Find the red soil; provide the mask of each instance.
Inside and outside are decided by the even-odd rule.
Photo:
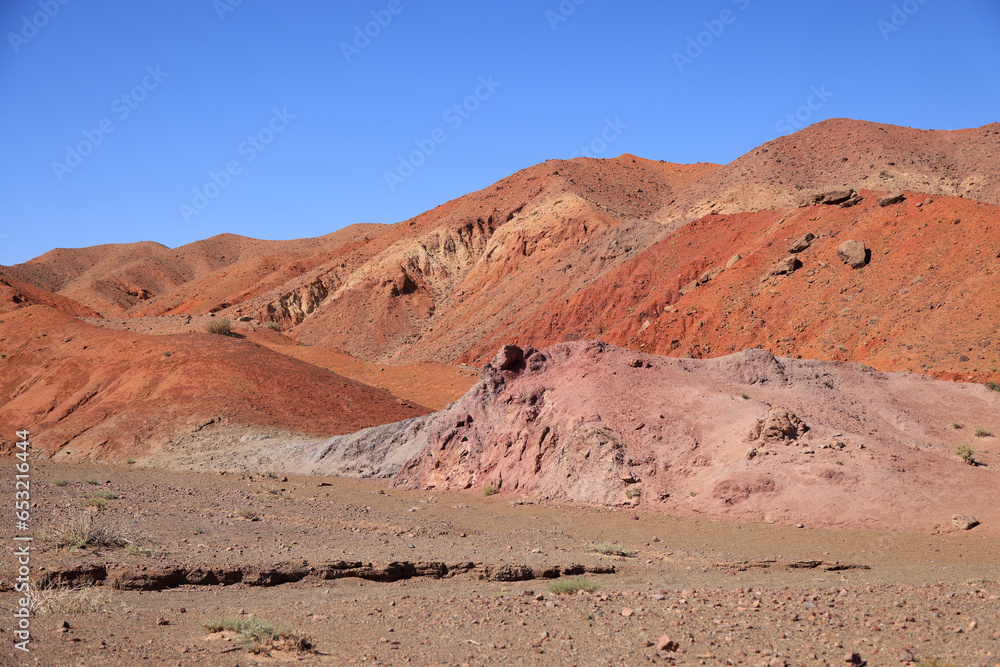
[[[316,436],[350,432],[369,426],[426,413],[387,393],[239,339],[205,333],[152,336],[102,329],[46,307],[36,306],[5,314],[0,325],[0,350],[5,356],[0,363],[0,395],[7,397],[0,409],[0,420],[17,428],[30,428],[34,448],[56,458],[121,460],[139,457],[197,433],[210,423],[224,424],[231,430],[253,433],[265,430]]]

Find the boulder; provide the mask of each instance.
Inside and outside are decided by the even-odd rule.
[[[820,204],[831,205],[837,205],[849,199],[855,195],[855,190],[848,188],[817,192],[807,195],[802,201],[800,206],[807,206]]]
[[[788,247],[788,252],[792,254],[799,253],[807,249],[811,246],[811,241],[815,239],[815,237],[812,233],[808,233],[793,240]]]
[[[856,195],[839,204],[840,208],[848,208],[853,206],[861,202],[864,198],[860,196]]]
[[[697,281],[699,285],[707,283],[712,279],[722,273],[725,270],[721,267],[717,267],[707,270],[701,274]]]
[[[494,358],[491,365],[497,370],[511,370],[524,361],[523,352],[521,348],[515,345],[508,344],[501,347]]]
[[[891,195],[879,198],[878,200],[878,204],[880,207],[884,207],[900,203],[905,201],[906,197],[901,193],[899,194]]]
[[[751,430],[750,440],[777,441],[795,440],[810,429],[800,417],[784,408],[778,407],[772,407],[764,418],[756,420]]]
[[[837,251],[838,257],[852,268],[857,269],[866,265],[869,257],[868,252],[863,242],[852,240],[848,240],[839,245]]]
[[[730,269],[741,259],[742,259],[741,255],[738,253],[732,256],[727,262],[725,266],[726,269]]]
[[[802,262],[795,256],[791,255],[777,262],[772,268],[768,274],[769,276],[789,275],[802,266]]]
[[[954,515],[952,518],[952,522],[955,527],[961,530],[969,530],[979,525],[979,521],[975,517],[966,515]]]
[[[697,280],[693,280],[688,283],[679,289],[680,296],[683,296],[694,290],[699,284]]]

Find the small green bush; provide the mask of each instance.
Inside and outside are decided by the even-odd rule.
[[[968,464],[974,464],[974,450],[967,444],[961,444],[955,447],[954,452],[956,456]]]
[[[575,594],[581,590],[590,593],[596,591],[599,587],[598,583],[579,577],[571,577],[573,578],[555,580],[550,584],[549,589],[550,593],[557,595],[568,595]]]
[[[211,318],[204,326],[205,331],[209,333],[228,336],[231,335],[231,321],[227,318]]]
[[[494,495],[498,492],[498,488],[493,484],[486,484],[481,488],[482,495],[486,497]]]
[[[984,428],[976,428],[973,434],[977,437],[992,437],[993,435],[992,431]]]
[[[85,481],[89,484],[98,486],[101,484],[100,480],[99,480],[95,478],[89,478]]]
[[[282,331],[282,327],[279,323],[275,322],[269,322],[265,324],[265,328],[275,331]]]
[[[102,489],[94,493],[94,497],[106,500],[113,500],[118,499],[119,496],[114,492],[106,489]]]
[[[625,490],[625,495],[627,499],[633,499],[641,495],[641,490],[639,486],[631,486]]]
[[[265,653],[277,643],[282,643],[294,649],[304,651],[311,650],[312,644],[308,639],[295,633],[288,627],[274,624],[252,616],[248,618],[236,617],[208,620],[201,626],[209,633],[228,631],[236,633],[250,652],[257,653]]]
[[[51,481],[54,486],[61,487],[67,486],[69,483],[69,481],[65,479],[59,478],[60,479],[55,479]]]
[[[1000,392],[1000,383],[994,382],[986,382],[985,385],[988,389],[993,391]]]
[[[593,547],[593,551],[606,555],[610,555],[628,557],[634,556],[634,552],[628,550],[621,545],[604,542]]]
[[[952,422],[951,424],[951,428],[958,430],[964,427],[962,424],[957,422]]]

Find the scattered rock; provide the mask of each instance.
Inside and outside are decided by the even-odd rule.
[[[697,280],[693,280],[688,283],[680,288],[679,292],[682,296],[687,294],[695,289],[699,284]]]
[[[868,264],[869,252],[863,243],[855,240],[847,240],[840,245],[837,251],[838,257],[852,268],[858,269]]]
[[[905,649],[899,652],[898,659],[901,662],[915,662],[915,657],[911,651]]]
[[[857,652],[845,654],[843,661],[849,664],[859,665],[864,664],[864,661]]]
[[[664,634],[659,639],[656,645],[658,651],[665,652],[676,652],[680,648],[678,642],[671,639],[668,635]]]
[[[854,196],[855,191],[849,188],[847,189],[841,189],[819,192],[808,195],[802,200],[800,206],[807,206],[820,204],[829,205],[835,205],[840,204]]]
[[[158,626],[162,626],[169,625],[169,620],[168,620],[163,617],[159,617],[156,621],[156,625]]]
[[[952,518],[952,522],[955,527],[961,530],[969,530],[979,525],[979,521],[975,517],[967,515],[954,515]]]
[[[242,322],[250,322],[252,321],[252,317],[248,316],[241,316],[237,318],[237,321]]]
[[[707,270],[701,274],[697,281],[699,285],[707,283],[715,277],[716,277],[725,270],[721,267],[717,267]]]
[[[802,262],[796,257],[793,255],[778,261],[772,268],[768,274],[768,276],[775,276],[791,274],[802,266]]]
[[[900,203],[905,201],[906,197],[901,193],[899,194],[891,195],[879,198],[878,200],[878,204],[880,207],[884,207]]]
[[[621,614],[624,617],[630,617],[634,614],[633,609],[627,607],[622,609]]]
[[[738,252],[732,256],[727,262],[725,266],[726,270],[732,268],[742,257]]]
[[[811,241],[815,239],[815,235],[811,233],[807,233],[793,240],[788,247],[788,252],[792,254],[796,254],[808,249],[811,245]]]
[[[862,202],[864,198],[856,195],[841,203],[838,205],[842,208],[848,208],[858,204],[858,203]]]

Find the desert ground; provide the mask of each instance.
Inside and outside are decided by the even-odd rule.
[[[37,526],[57,532],[85,512],[80,499],[108,489],[117,495],[93,520],[102,525],[116,525],[141,547],[133,552],[94,545],[70,552],[51,541],[38,545],[36,577],[91,586],[93,612],[55,611],[33,617],[30,659],[5,657],[5,664],[76,665],[430,664],[723,665],[841,665],[856,652],[868,665],[893,665],[940,659],[940,664],[994,665],[1000,662],[1000,586],[997,582],[998,545],[994,536],[948,527],[917,533],[835,530],[678,518],[626,508],[541,504],[479,494],[396,489],[377,481],[335,478],[179,473],[103,465],[41,463],[34,472]],[[254,654],[237,638],[203,629],[212,619],[252,617],[287,626],[312,644],[310,651],[274,650],[270,655]],[[553,584],[582,580],[598,586],[591,593],[555,594]],[[3,581],[2,605],[14,604],[9,581]],[[599,554],[602,544],[629,555]],[[4,615],[5,645],[11,631],[10,615]]]

